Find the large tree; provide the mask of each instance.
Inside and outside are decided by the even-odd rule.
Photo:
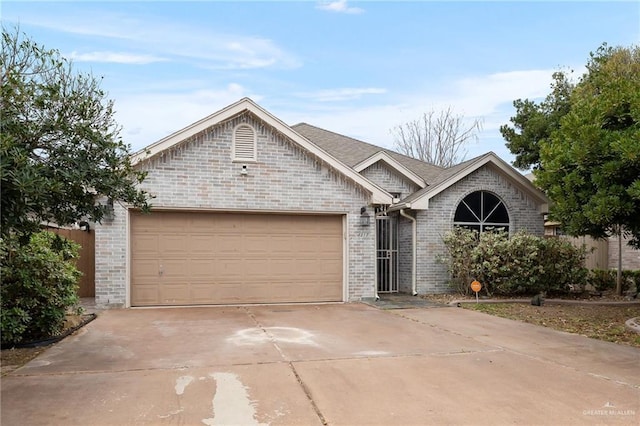
[[[0,66],[1,95],[0,99],[1,235],[20,234],[27,236],[37,229],[42,222],[53,222],[63,226],[84,219],[101,222],[109,207],[97,201],[100,196],[147,210],[149,195],[136,186],[144,180],[145,174],[132,168],[129,157],[129,148],[119,136],[120,128],[114,120],[114,104],[100,87],[100,80],[89,74],[75,72],[71,62],[61,56],[58,51],[45,49],[17,29],[8,30],[3,27]]]
[[[561,118],[569,112],[570,104],[570,96],[574,86],[570,79],[570,72],[558,71],[553,74],[553,81],[551,85],[551,93],[542,101],[538,103],[528,99],[518,99],[513,102],[516,112],[515,116],[510,118],[511,125],[502,125],[499,130],[506,141],[506,146],[515,157],[513,165],[521,170],[536,169],[541,167],[540,160],[540,143],[549,138],[552,132],[559,128]]]
[[[477,139],[477,133],[482,129],[482,121],[478,119],[467,122],[462,115],[456,115],[450,106],[449,108],[438,112],[434,110],[424,113],[422,117],[394,127],[391,132],[394,137],[395,147],[401,153],[426,162],[443,167],[449,167],[463,161],[467,155],[466,146],[469,141]]]
[[[570,97],[570,111],[561,118],[559,127],[540,143],[540,162],[542,167],[535,172],[536,182],[548,195],[553,202],[551,209],[552,218],[561,222],[564,230],[571,235],[589,235],[599,238],[626,233],[631,236],[630,244],[640,248],[640,47],[622,48],[613,48],[603,45],[591,56],[587,66],[587,72],[577,84]]]

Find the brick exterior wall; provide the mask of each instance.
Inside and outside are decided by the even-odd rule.
[[[623,236],[622,247],[622,270],[640,270],[640,250],[635,249],[627,244],[630,238]],[[608,240],[608,267],[611,269],[617,269],[618,265],[619,251],[618,237],[610,237]]]
[[[346,178],[251,114],[245,113],[231,120],[212,127],[184,141],[166,152],[140,164],[141,169],[148,171],[148,175],[142,187],[156,197],[151,201],[155,209],[184,209],[271,212],[307,212],[347,214],[348,261],[347,270],[348,300],[352,301],[375,296],[375,229],[373,224],[366,228],[359,225],[360,207],[370,205],[370,194],[354,182]],[[128,212],[124,207],[116,206],[115,219],[96,228],[96,304],[101,305],[125,306],[128,282]],[[243,122],[250,124],[257,132],[257,162],[232,163],[232,136],[234,127]],[[242,164],[246,164],[249,173],[245,176],[240,175]]]
[[[544,232],[544,222],[542,214],[538,213],[537,207],[533,201],[490,166],[485,166],[456,183],[430,200],[429,210],[417,211],[418,227],[418,240],[417,291],[421,294],[450,292],[448,284],[449,277],[445,265],[437,260],[446,254],[442,239],[445,234],[452,229],[455,210],[462,199],[473,191],[484,190],[494,193],[503,201],[507,208],[510,218],[510,233],[525,230],[535,235],[542,236]]]
[[[413,237],[412,232],[412,222],[398,214],[398,245],[399,243],[398,252],[399,257],[398,284],[399,291],[403,293],[411,293],[412,289],[412,274],[413,260],[412,241]],[[407,214],[415,214],[415,212],[408,211]]]
[[[369,180],[391,193],[401,193],[400,199],[404,198],[420,189],[416,184],[401,175],[381,161],[378,161],[362,171],[361,174]]]

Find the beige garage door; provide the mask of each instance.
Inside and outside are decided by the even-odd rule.
[[[222,213],[156,212],[146,215],[135,212],[131,218],[131,306],[221,304],[341,301],[343,296],[342,216],[278,215]]]

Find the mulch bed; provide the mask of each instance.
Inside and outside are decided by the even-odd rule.
[[[93,320],[98,316],[94,313],[89,314],[77,315],[70,315],[66,317],[64,330],[58,335],[45,339],[14,344],[3,344],[1,347],[0,356],[1,374],[5,375],[14,370],[24,365],[39,355],[52,345],[62,340],[66,337],[72,334]]]

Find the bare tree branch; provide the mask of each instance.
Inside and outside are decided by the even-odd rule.
[[[464,160],[467,154],[466,146],[469,141],[478,139],[477,133],[482,130],[482,119],[475,119],[468,124],[462,115],[456,115],[450,106],[446,109],[438,112],[432,110],[424,113],[421,118],[396,126],[391,130],[396,148],[401,153],[426,162],[443,167],[450,167]]]

